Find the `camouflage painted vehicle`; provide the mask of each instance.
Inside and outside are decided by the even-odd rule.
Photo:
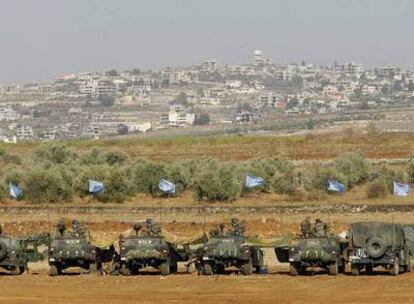
[[[398,224],[375,222],[360,222],[351,224],[349,228],[349,240],[348,257],[353,275],[359,275],[362,270],[369,274],[373,272],[373,268],[381,266],[387,270],[392,275],[398,275],[400,271],[411,272],[411,259],[412,253],[403,226]]]
[[[184,261],[188,261],[190,257],[190,250],[188,246],[179,246],[166,240],[161,234],[160,228],[153,221],[147,221],[147,231],[142,235],[138,234],[141,227],[140,225],[135,225],[134,228],[136,234],[132,236],[120,237],[119,244],[119,256],[117,259],[116,266],[120,271],[122,275],[127,275],[138,274],[140,269],[149,266],[160,270],[161,275],[165,276],[178,271],[178,262]]]
[[[49,241],[48,252],[48,258],[50,269],[50,276],[56,276],[62,274],[62,271],[68,268],[75,267],[79,267],[99,275],[102,269],[102,264],[100,257],[99,248],[91,244],[83,233],[75,230],[71,232],[66,232],[66,226],[58,227],[58,234]]]
[[[23,273],[28,270],[28,265],[27,267],[28,260],[25,248],[25,245],[23,240],[16,238],[0,235],[0,267],[8,271],[14,275],[19,275]]]
[[[227,267],[236,267],[245,275],[250,275],[254,272],[259,273],[264,265],[263,256],[263,251],[258,247],[246,244],[246,240],[243,234],[244,230],[240,223],[234,225],[234,221],[233,224],[234,230],[224,234],[224,227],[222,224],[220,231],[216,230],[211,234],[212,236],[207,242],[196,251],[196,267],[199,275],[210,275],[223,273]]]
[[[305,274],[308,267],[327,269],[330,275],[335,275],[341,272],[344,272],[346,263],[343,254],[343,252],[345,245],[335,237],[332,236],[322,237],[317,238],[313,237],[296,240],[296,244],[292,246],[281,246],[274,249],[279,262],[284,263],[290,263],[290,274],[294,276]]]

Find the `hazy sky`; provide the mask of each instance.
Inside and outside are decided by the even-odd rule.
[[[317,64],[332,64],[336,58],[340,62],[354,60],[370,65],[389,63],[414,68],[414,41],[412,33],[414,29],[414,1],[404,0],[238,0],[0,0],[0,83],[35,81],[52,79],[62,74],[89,70],[124,69],[137,67],[143,69],[199,63],[203,59],[215,58],[224,63],[234,64],[250,61],[253,49],[260,49],[276,62],[286,63],[303,60]]]

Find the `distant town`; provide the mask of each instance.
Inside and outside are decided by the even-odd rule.
[[[251,62],[241,65],[226,65],[214,60],[208,60],[194,66],[167,68],[155,71],[145,71],[137,69],[126,71],[84,72],[63,76],[49,83],[33,83],[21,85],[0,85],[0,141],[12,142],[40,140],[45,141],[79,139],[96,139],[110,136],[160,131],[165,129],[192,128],[205,125],[210,128],[261,123],[265,121],[284,121],[293,117],[301,117],[309,120],[316,115],[320,117],[350,111],[410,106],[414,101],[414,71],[390,65],[369,69],[356,62],[335,63],[331,66],[315,66],[306,62],[287,64],[274,63],[261,51],[255,50]]]

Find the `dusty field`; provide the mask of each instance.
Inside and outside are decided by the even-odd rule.
[[[265,261],[269,269],[269,274],[246,277],[233,273],[212,277],[200,277],[193,273],[186,273],[182,265],[180,274],[162,277],[152,271],[136,277],[105,276],[97,277],[75,271],[70,274],[55,278],[49,277],[47,264],[43,263],[30,264],[30,274],[25,274],[19,277],[12,277],[5,274],[0,275],[0,303],[235,303],[414,303],[414,272],[396,277],[391,277],[384,273],[372,276],[352,277],[348,275],[330,276],[323,272],[301,277],[290,277],[287,272],[287,267],[277,263],[272,248],[265,248]],[[97,212],[90,214],[63,211],[47,214],[42,210],[16,214],[0,213],[0,220],[7,234],[19,236],[34,233],[53,231],[53,227],[59,218],[64,217],[68,219],[77,218],[84,222],[89,222],[95,241],[103,243],[117,239],[118,234],[130,227],[131,223],[151,217],[162,220],[164,232],[176,240],[189,240],[203,233],[204,227],[204,217],[200,214],[172,213],[166,212],[161,216],[152,212],[133,214],[120,209],[116,212]],[[308,213],[238,214],[241,218],[247,220],[247,232],[248,236],[265,241],[277,241],[293,235],[297,232],[299,222],[307,215],[331,222],[332,231],[336,233],[344,230],[349,222],[364,220],[377,220],[414,223],[413,212],[405,212],[385,213],[381,212],[351,213],[330,213],[313,211]],[[234,214],[218,213],[207,216],[205,220],[207,229],[231,218]]]
[[[336,277],[331,277],[325,274],[302,277],[291,277],[283,271],[279,273],[272,273],[266,276],[258,275],[247,277],[232,275],[223,275],[215,277],[199,277],[194,274],[179,274],[163,278],[156,275],[149,275],[134,277],[95,277],[87,275],[75,275],[52,278],[45,275],[24,275],[20,277],[0,276],[1,291],[0,296],[0,303],[155,303],[412,303],[414,299],[414,273],[393,277],[382,275],[354,277],[347,275],[340,275]]]

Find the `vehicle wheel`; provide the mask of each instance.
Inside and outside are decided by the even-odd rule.
[[[372,275],[373,273],[373,266],[371,265],[366,265],[365,267],[365,271],[368,275]]]
[[[90,263],[89,266],[90,273],[92,274],[99,275],[97,276],[101,275],[101,270],[99,268],[97,263]]]
[[[55,265],[50,265],[50,270],[49,275],[51,276],[55,276],[59,275],[59,271],[60,272],[58,267]]]
[[[380,238],[378,237],[376,237],[369,240],[368,239],[367,246],[367,251],[370,257],[373,258],[379,258],[384,255],[386,248],[385,242]]]
[[[328,270],[330,275],[337,275],[338,273],[338,261],[337,261],[333,262],[333,263],[329,265],[329,269]]]
[[[242,271],[243,275],[251,275],[253,272],[253,268],[252,261],[249,261],[249,262],[242,265]]]
[[[179,263],[175,262],[171,265],[170,266],[170,273],[177,273],[178,271],[178,264]]]
[[[215,273],[219,274],[223,274],[225,270],[225,266],[221,264],[220,264],[216,266],[216,270]]]
[[[123,263],[121,266],[121,274],[125,276],[130,276],[132,272],[131,271],[127,264]]]
[[[341,263],[342,264],[338,266],[338,272],[341,273],[345,273],[345,271],[346,265],[344,260],[342,260]]]
[[[27,266],[22,266],[18,267],[20,268],[20,274],[22,274],[26,272],[28,272],[28,270]]]
[[[410,254],[407,258],[407,265],[405,267],[405,271],[407,272],[411,272],[412,269],[411,256]]]
[[[170,274],[170,265],[168,261],[163,263],[162,263],[159,268],[162,276],[166,276]]]
[[[399,273],[399,259],[397,258],[395,258],[394,263],[391,265],[390,270],[390,275],[397,276]]]
[[[7,253],[7,247],[4,242],[0,241],[0,260],[2,260],[6,257]]]
[[[10,274],[13,275],[19,275],[23,272],[21,272],[21,267],[15,266],[14,265],[10,271]]]
[[[212,275],[214,274],[212,266],[210,264],[206,263],[205,265],[204,263],[203,270],[203,274],[206,275]]]
[[[351,274],[354,276],[359,276],[360,274],[360,269],[358,265],[351,265]]]
[[[299,268],[297,264],[295,263],[290,263],[290,274],[293,276],[298,276],[299,274]]]

